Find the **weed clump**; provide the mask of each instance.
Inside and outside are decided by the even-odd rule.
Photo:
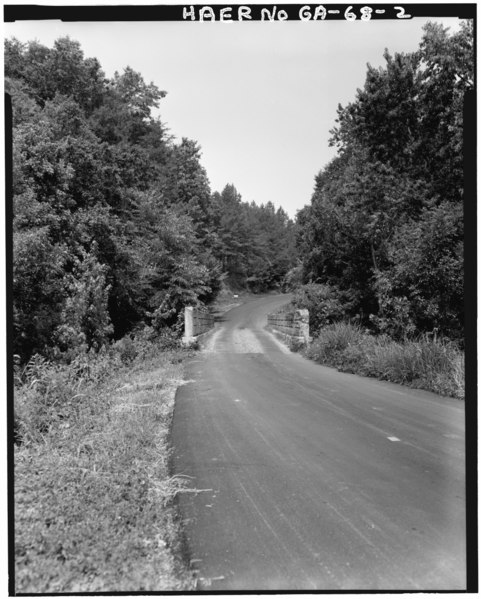
[[[118,342],[96,354],[80,354],[67,365],[54,364],[35,356],[24,368],[16,367],[15,403],[17,438],[15,453],[15,530],[16,592],[31,593],[184,590],[192,588],[191,578],[179,558],[180,536],[172,501],[180,485],[171,479],[168,466],[169,451],[167,438],[172,416],[175,390],[182,378],[182,356],[186,354],[179,348],[166,351],[165,347],[172,344],[170,339],[150,339],[147,331],[125,341]]]
[[[307,357],[319,363],[335,367],[340,371],[349,372],[424,389],[443,395],[460,399],[464,399],[464,355],[454,342],[432,336],[425,335],[415,340],[395,341],[386,335],[374,336],[357,324],[338,322],[323,328],[305,351]]]
[[[295,353],[301,352],[304,347],[305,347],[305,343],[304,339],[298,339],[300,338],[289,338],[288,343],[289,350]]]

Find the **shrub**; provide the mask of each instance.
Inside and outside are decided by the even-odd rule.
[[[323,328],[319,335],[307,349],[307,356],[313,360],[335,366],[341,366],[343,361],[343,356],[348,348],[358,343],[363,334],[362,328],[358,325],[343,322],[339,322]]]
[[[295,338],[290,338],[289,345],[289,349],[293,352],[298,352],[302,350],[305,346],[304,340],[302,340]]]
[[[87,343],[88,347],[98,348],[107,343],[113,332],[107,306],[110,287],[106,282],[106,266],[99,263],[95,256],[84,252],[83,260],[76,259],[73,274],[65,277],[68,281],[69,292],[61,314],[61,323],[54,333],[55,342],[64,350],[75,350],[81,343]],[[92,249],[96,248],[95,242]]]
[[[15,422],[17,442],[39,442],[45,434],[59,423],[77,417],[85,392],[85,387],[91,385],[99,385],[121,368],[155,353],[159,354],[180,349],[180,341],[170,329],[164,329],[159,333],[149,326],[108,346],[104,346],[97,352],[93,349],[87,350],[85,345],[76,349],[75,354],[71,351],[53,353],[57,360],[68,359],[68,363],[55,362],[37,354],[33,356],[25,366],[16,365],[15,370],[16,391],[15,396]]]
[[[311,333],[316,333],[322,328],[345,317],[351,307],[350,303],[343,293],[335,287],[322,284],[309,283],[299,288],[296,292],[292,301],[293,306],[297,309],[309,309],[309,325]]]
[[[128,364],[132,362],[138,355],[138,349],[133,339],[128,336],[123,337],[123,338],[116,342],[114,346],[119,353],[121,360],[123,364]]]
[[[81,396],[80,389],[86,379],[83,372],[78,370],[78,363],[74,363],[69,366],[50,363],[41,356],[35,355],[30,360],[22,371],[17,373],[17,387],[15,391],[15,420],[17,431],[17,441],[25,443],[40,442],[45,434],[47,434],[61,422],[67,420],[75,413],[78,406],[78,401]]]
[[[284,277],[281,286],[283,291],[292,291],[297,289],[302,283],[303,273],[303,268],[301,264],[289,270]]]

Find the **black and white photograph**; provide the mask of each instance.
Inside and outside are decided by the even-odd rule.
[[[40,2],[4,2],[4,99],[8,496],[8,595],[119,594],[473,593],[477,592],[476,223],[476,3],[262,4],[118,2]]]

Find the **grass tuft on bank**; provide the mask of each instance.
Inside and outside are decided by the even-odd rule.
[[[376,378],[427,390],[443,395],[464,400],[464,382],[465,378],[464,355],[453,342],[426,335],[416,340],[395,341],[385,335],[377,336],[368,333],[358,325],[346,322],[337,322],[321,329],[316,337],[304,351],[307,357],[319,363],[337,368],[338,370]]]
[[[183,479],[170,477],[168,437],[173,411],[175,391],[182,378],[182,361],[186,353],[170,338],[153,341],[141,335],[134,339],[123,340],[99,354],[78,356],[69,366],[53,365],[36,356],[24,369],[17,369],[15,396],[16,427],[15,466],[15,581],[17,593],[32,593],[191,590],[195,587],[192,576],[181,560],[182,542],[173,499],[184,487]]]

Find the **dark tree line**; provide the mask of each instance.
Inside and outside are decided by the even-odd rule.
[[[432,331],[457,339],[463,336],[463,103],[465,91],[473,89],[474,74],[473,33],[472,22],[462,22],[460,30],[452,34],[438,24],[428,23],[418,50],[412,53],[391,55],[386,49],[384,67],[374,68],[369,65],[364,87],[358,90],[355,100],[345,107],[340,106],[331,142],[338,150],[337,156],[317,175],[312,200],[298,215],[298,246],[302,258],[304,282],[319,283],[330,288],[329,296],[341,299],[345,307],[345,316],[359,318],[367,325],[396,337]]]
[[[215,228],[217,235],[216,253],[221,261],[223,271],[228,273],[229,283],[235,287],[246,285],[251,291],[262,291],[281,285],[287,272],[295,263],[296,252],[295,245],[295,226],[282,208],[276,210],[272,202],[259,206],[253,203],[249,204],[241,201],[241,197],[233,185],[227,185],[221,193],[215,192],[212,197],[216,215]]]
[[[62,37],[50,49],[34,41],[24,45],[14,38],[5,42],[6,89],[13,101],[13,239],[14,351],[24,361],[35,352],[66,360],[77,352],[99,347],[145,324],[159,331],[177,326],[182,308],[188,304],[207,304],[215,298],[223,280],[258,291],[277,285],[295,261],[294,226],[282,209],[276,211],[271,203],[261,206],[245,203],[231,184],[221,193],[211,193],[208,177],[200,162],[200,146],[189,138],[175,144],[165,124],[151,114],[166,94],[129,67],[110,79],[105,76],[97,59],[85,58],[79,43]]]

